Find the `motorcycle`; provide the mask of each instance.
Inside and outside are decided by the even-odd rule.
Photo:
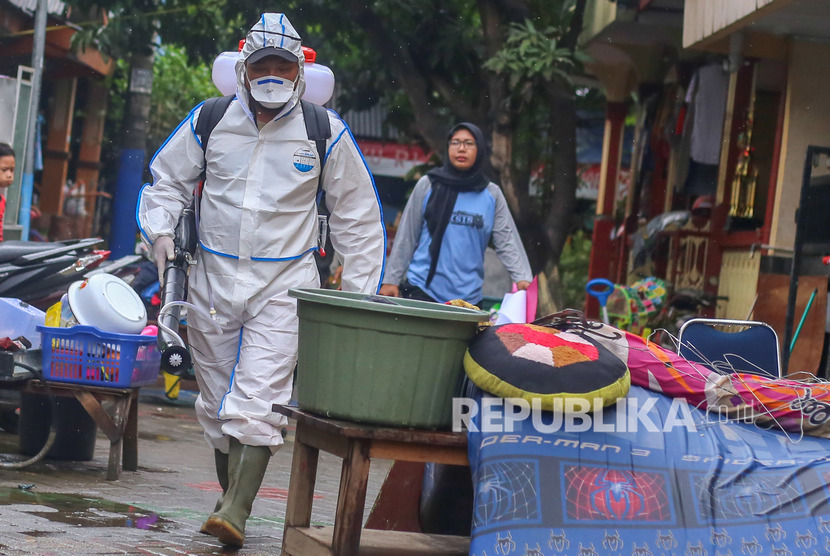
[[[71,283],[82,278],[85,273],[97,267],[109,257],[110,251],[94,248],[104,242],[102,238],[86,238],[82,239],[50,242],[8,241],[0,243],[0,296],[19,299],[45,311],[65,293]]]

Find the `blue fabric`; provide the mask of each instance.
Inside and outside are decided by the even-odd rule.
[[[408,270],[407,277],[410,283],[420,288],[437,301],[442,303],[459,297],[471,303],[477,303],[481,300],[484,275],[484,253],[493,230],[496,202],[488,190],[484,189],[480,192],[462,192],[458,194],[453,213],[444,235],[435,275],[428,287],[426,283],[431,259],[429,251],[431,240],[426,226],[422,225],[420,238]],[[432,192],[424,200],[425,206]]]
[[[469,433],[469,453],[475,493],[471,554],[630,554],[745,555],[825,553],[830,545],[830,490],[830,439],[791,436],[736,421],[717,422],[717,418],[689,406],[695,430],[676,426],[663,430],[670,417],[673,399],[632,385],[628,398],[639,404],[654,403],[646,414],[660,431],[598,432],[595,425],[585,432],[538,432],[529,417],[516,423],[513,433]],[[603,423],[615,423],[617,408],[611,405],[603,414]],[[543,413],[545,423],[550,423],[552,413]],[[473,419],[479,428],[482,419]]]

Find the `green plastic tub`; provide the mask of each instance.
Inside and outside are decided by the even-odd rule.
[[[463,373],[462,363],[468,340],[475,334],[478,322],[489,319],[486,312],[426,302],[323,289],[290,289],[289,295],[298,299],[299,331],[299,357],[296,387],[299,408],[335,418],[374,424],[419,428],[444,428],[451,424],[452,399],[458,392]]]

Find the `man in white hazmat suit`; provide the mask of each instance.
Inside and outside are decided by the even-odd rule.
[[[215,449],[216,469],[224,493],[201,530],[228,545],[243,546],[245,524],[271,455],[283,444],[281,429],[286,420],[271,410],[272,404],[290,401],[293,371],[297,356],[297,328],[296,301],[287,295],[288,288],[320,286],[313,252],[318,248],[318,222],[315,202],[321,165],[314,141],[309,140],[300,99],[304,91],[304,59],[299,35],[283,14],[265,13],[251,29],[236,65],[237,95],[210,135],[205,152],[194,130],[202,105],[196,107],[155,154],[150,166],[154,181],[140,193],[137,216],[144,239],[151,243],[160,270],[173,256],[173,232],[182,209],[189,204],[204,167],[207,171],[200,206],[198,264],[190,271],[188,300],[201,310],[188,312],[189,338],[199,390],[196,411],[207,441]],[[333,245],[343,258],[342,289],[376,294],[381,280],[385,253],[385,236],[380,205],[371,175],[348,127],[335,113],[327,111],[332,133],[327,143],[321,184],[329,211]],[[215,330],[209,312],[222,331]]]

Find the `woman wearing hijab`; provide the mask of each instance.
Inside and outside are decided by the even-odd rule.
[[[481,303],[484,274],[484,253],[491,239],[499,257],[519,289],[526,289],[532,277],[529,263],[503,194],[498,186],[483,175],[488,153],[483,133],[477,126],[464,122],[453,127],[448,136],[448,148],[443,166],[432,170],[418,182],[404,210],[384,276],[380,294],[406,297],[443,303],[455,299],[462,299],[473,304]]]

